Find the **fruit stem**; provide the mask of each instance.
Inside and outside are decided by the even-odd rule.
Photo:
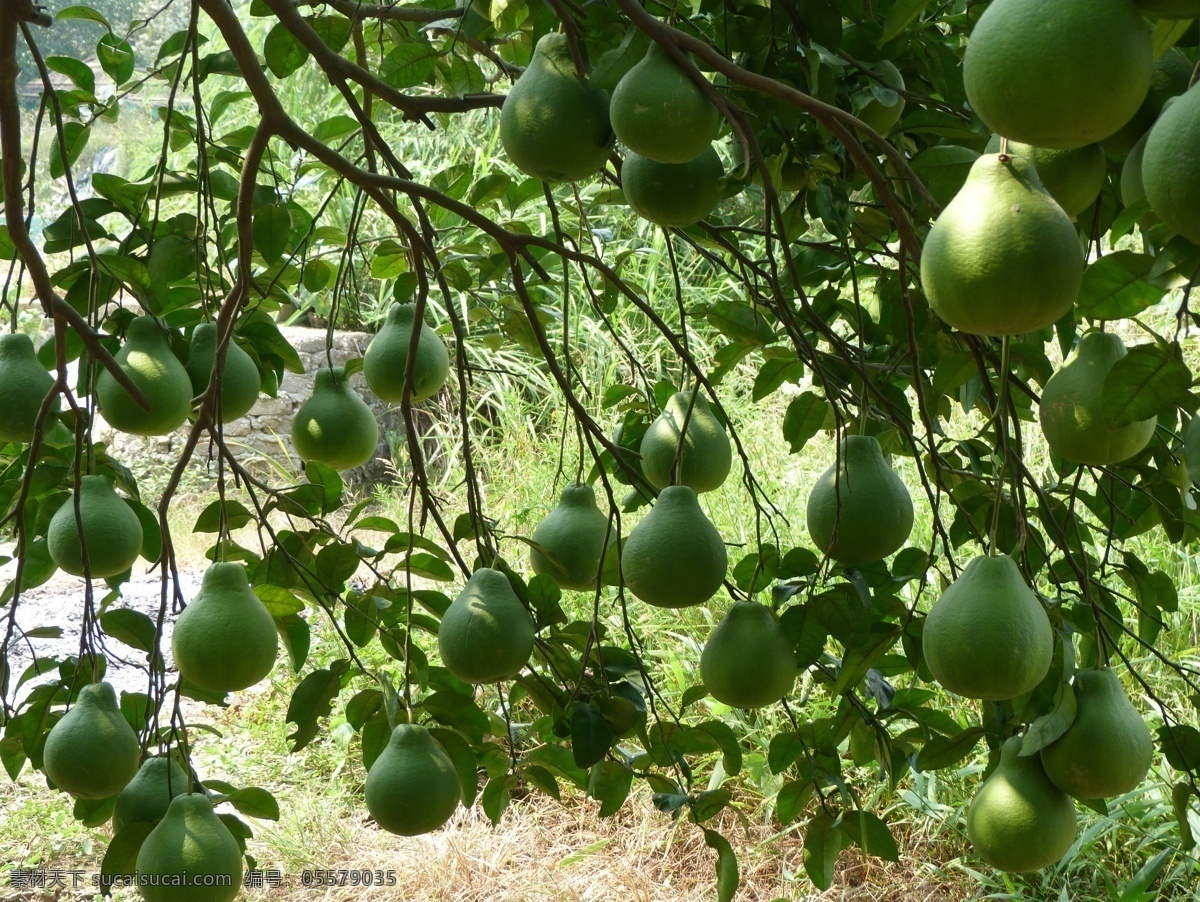
[[[996,434],[996,447],[1001,455],[1000,467],[996,475],[996,492],[993,505],[992,520],[990,528],[988,552],[989,556],[997,556],[997,539],[1003,496],[1003,486],[1008,464],[1009,451],[1005,421],[1008,396],[1010,346],[1010,336],[1005,335],[1002,339],[998,394],[994,415]]]

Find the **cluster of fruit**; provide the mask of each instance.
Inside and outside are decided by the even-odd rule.
[[[552,32],[539,40],[530,63],[506,97],[500,116],[500,137],[507,156],[525,173],[551,182],[579,180],[602,170],[611,153],[615,136],[628,150],[620,173],[625,199],[641,217],[661,225],[683,227],[703,219],[716,207],[724,187],[724,166],[712,145],[722,120],[717,108],[693,78],[683,71],[665,48],[653,42],[643,58],[622,77],[611,94],[594,88],[578,73],[567,35]],[[713,88],[698,71],[695,78]]]

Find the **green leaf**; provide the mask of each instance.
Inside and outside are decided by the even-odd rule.
[[[1054,705],[1051,711],[1036,718],[1030,725],[1022,741],[1020,756],[1025,757],[1037,753],[1063,735],[1074,721],[1077,708],[1074,690],[1070,685],[1062,683],[1056,692]]]
[[[281,259],[289,241],[291,225],[291,216],[287,205],[283,203],[263,205],[253,212],[252,230],[255,248],[267,263],[274,263]]]
[[[107,18],[101,13],[89,6],[83,5],[77,5],[63,8],[55,14],[55,19],[60,22],[74,20],[92,21],[101,25],[110,32],[112,27]]]
[[[333,543],[321,549],[317,555],[315,569],[317,577],[325,586],[335,589],[341,586],[355,574],[361,561],[357,551],[351,544]]]
[[[303,748],[315,738],[319,729],[319,720],[331,714],[333,702],[341,688],[341,681],[349,666],[349,662],[339,659],[330,668],[316,670],[306,676],[297,687],[292,696],[286,716],[286,722],[296,724],[296,729],[286,737],[292,742],[291,751],[296,752]]]
[[[874,855],[893,862],[899,861],[899,850],[895,839],[886,823],[870,812],[859,810],[843,812],[841,819],[841,826],[846,837],[860,847],[865,854]]]
[[[321,39],[335,54],[343,49],[350,37],[352,25],[350,20],[342,16],[326,15],[306,17],[309,24]]]
[[[720,721],[711,720],[698,725],[697,729],[705,731],[717,741],[721,748],[723,755],[722,764],[727,775],[734,776],[740,772],[742,765],[742,751],[736,734],[728,725]]]
[[[96,48],[96,55],[104,72],[119,86],[123,84],[131,78],[135,71],[135,57],[133,49],[129,42],[110,33],[101,37]]]
[[[48,69],[66,75],[80,88],[90,94],[95,94],[96,87],[94,71],[81,60],[72,57],[62,56],[49,56],[44,60]]]
[[[1102,398],[1102,409],[1105,420],[1110,426],[1121,427],[1168,411],[1186,400],[1192,377],[1189,369],[1183,360],[1179,343],[1139,345],[1133,348],[1122,358],[1115,363],[1105,379]]]
[[[1137,314],[1162,300],[1165,291],[1148,280],[1156,261],[1152,255],[1135,253],[1131,251],[1118,251],[1101,257],[1087,268],[1076,303],[1081,314],[1094,319],[1109,320],[1126,318]]]
[[[227,522],[227,528],[231,531],[241,528],[257,519],[255,515],[239,502],[234,499],[217,499],[207,505],[198,518],[193,528],[193,533],[215,533],[220,532],[222,509]]]
[[[704,833],[706,845],[715,850],[717,854],[716,870],[717,874],[717,894],[718,902],[730,902],[735,896],[740,882],[737,859],[731,845],[725,837],[715,831],[705,828]]]
[[[371,275],[375,278],[381,280],[387,280],[395,278],[409,269],[408,249],[394,239],[387,238],[377,243],[371,263]]]
[[[253,587],[253,591],[274,618],[281,619],[300,613],[306,607],[305,603],[289,590],[275,585],[264,584]]]
[[[145,839],[155,825],[145,821],[136,821],[126,825],[110,841],[101,864],[100,873],[101,896],[107,897],[111,895],[112,887],[118,878],[122,881],[131,880],[135,873],[137,856]]]
[[[62,124],[62,142],[56,132],[51,142],[48,163],[49,174],[53,178],[63,177],[67,167],[73,167],[86,147],[90,138],[91,128],[75,121],[67,121]],[[63,154],[64,149],[67,159],[64,167]]]
[[[478,765],[475,754],[467,741],[455,731],[441,727],[433,727],[429,729],[431,735],[443,748],[454,765],[459,778],[462,791],[462,799],[464,806],[470,808],[478,794]]]
[[[875,45],[881,47],[899,35],[928,5],[931,0],[896,0],[885,17],[881,34]]]
[[[122,608],[105,611],[99,618],[100,627],[105,634],[131,647],[150,654],[155,648],[156,625],[147,614],[135,610]]]
[[[811,881],[821,890],[826,890],[831,886],[835,876],[836,862],[839,854],[845,847],[847,840],[836,821],[830,819],[823,809],[819,809],[813,816],[808,825],[805,833],[802,857],[805,870]]]
[[[268,34],[264,42],[264,58],[268,68],[277,78],[284,79],[299,69],[309,59],[309,52],[291,33],[281,22],[275,25]]]
[[[1180,848],[1186,852],[1191,850],[1197,845],[1189,821],[1189,804],[1194,791],[1189,781],[1180,781],[1172,787],[1172,805],[1177,825],[1181,834]]]
[[[1157,729],[1159,745],[1168,763],[1178,771],[1200,771],[1200,730],[1185,724],[1167,724]]]
[[[914,766],[915,770],[924,772],[942,769],[956,764],[968,755],[986,732],[980,727],[971,727],[952,736],[935,736],[926,743],[918,755]]]
[[[1150,888],[1157,879],[1165,866],[1175,853],[1173,849],[1168,848],[1161,851],[1140,868],[1125,887],[1116,902],[1142,902],[1145,898],[1153,899],[1159,896],[1155,893],[1151,893]]]
[[[812,437],[818,432],[825,421],[830,409],[827,401],[810,391],[805,391],[790,403],[785,414],[782,428],[784,437],[793,453],[799,452]]]
[[[396,45],[384,58],[379,69],[379,76],[394,89],[403,90],[426,83],[434,73],[439,53],[431,44],[423,41],[411,41]]]
[[[236,790],[228,795],[227,800],[237,808],[239,812],[254,818],[276,821],[280,819],[280,809],[277,801],[271,793],[265,789],[253,787]]]
[[[502,776],[490,778],[482,793],[481,802],[484,812],[493,826],[498,825],[504,811],[511,801],[511,790],[517,783],[517,776],[507,774]]]
[[[632,771],[621,762],[610,760],[601,760],[592,767],[589,774],[587,794],[591,797],[601,802],[599,813],[601,817],[607,817],[619,810],[630,792],[633,776]]]
[[[313,131],[313,138],[325,143],[348,136],[357,132],[361,126],[359,122],[351,116],[340,114],[320,122]]]
[[[601,712],[594,706],[586,702],[577,702],[572,710],[571,719],[571,731],[572,749],[575,762],[578,767],[588,769],[604,758],[615,738],[611,726]]]

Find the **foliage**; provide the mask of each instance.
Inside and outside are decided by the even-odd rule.
[[[95,45],[35,52],[44,32],[21,23],[44,91],[38,116],[19,118],[13,77],[0,73],[6,224],[0,227],[0,258],[15,261],[2,300],[14,329],[32,295],[55,325],[38,356],[56,374],[74,441],[0,447],[3,524],[15,542],[16,573],[4,589],[0,760],[11,777],[41,764],[46,732],[83,685],[105,673],[109,639],[144,653],[149,691],[122,694],[122,710],[147,747],[188,749],[198,739],[178,700],[226,701],[177,679],[160,656],[165,620],[183,605],[167,515],[190,457],[211,439],[222,492],[193,528],[213,538],[210,559],[243,562],[255,592],[272,613],[298,681],[285,717],[292,751],[320,742],[335,711],[356,733],[368,768],[400,722],[425,723],[453,761],[468,802],[498,824],[517,787],[588,792],[611,815],[644,780],[661,810],[694,822],[715,854],[718,896],[730,899],[739,881],[731,843],[710,825],[723,809],[744,810],[769,780],[779,822],[805,822],[805,871],[824,888],[843,848],[895,859],[898,842],[872,806],[874,787],[924,779],[1026,729],[1044,746],[1071,726],[1062,688],[1077,668],[1114,662],[1146,687],[1175,820],[1147,852],[1190,849],[1200,761],[1196,665],[1177,660],[1167,634],[1181,591],[1162,561],[1142,559],[1130,543],[1152,532],[1182,550],[1200,537],[1199,497],[1181,464],[1181,427],[1198,407],[1184,330],[1200,321],[1189,305],[1200,250],[1118,201],[1115,165],[1095,205],[1078,217],[1090,261],[1076,307],[1051,328],[998,342],[953,332],[928,308],[918,277],[922,237],[990,136],[966,105],[960,58],[979,4],[838,1],[697,3],[681,10],[626,0],[573,4],[527,0],[375,7],[344,2],[194,0],[189,23],[161,37],[119,5],[58,11],[95,32]],[[668,694],[635,600],[622,586],[613,542],[602,588],[570,595],[524,566],[528,542],[491,516],[478,429],[505,396],[551,397],[533,428],[563,476],[595,483],[618,537],[655,494],[636,464],[639,438],[675,392],[699,387],[732,434],[744,494],[752,506],[745,549],[732,549],[726,593],[772,604],[805,672],[805,698],[791,697],[760,737],[742,715],[709,706],[702,686]],[[235,336],[273,386],[300,364],[273,317],[288,306],[316,307],[335,324],[377,322],[390,301],[411,301],[452,340],[452,415],[442,461],[415,439],[404,447],[405,498],[391,517],[368,509],[329,467],[310,461],[301,480],[268,482],[247,469],[212,417],[218,382],[203,394],[174,468],[158,498],[143,497],[132,472],[91,437],[90,388],[138,310],[172,329],[181,355],[196,324],[216,319],[222,350]],[[624,207],[616,155],[603,175],[573,186],[526,178],[499,153],[496,110],[541,36],[561,27],[596,85],[609,91],[652,41],[687,52],[713,84],[730,171],[723,201],[704,223],[657,233]],[[1032,693],[974,709],[970,723],[932,683],[920,641],[928,605],[979,551],[1011,553],[1045,603],[1055,629],[1054,665]],[[162,565],[162,610],[156,621],[120,607],[121,575],[84,591],[81,654],[10,670],[10,649],[39,635],[16,626],[21,595],[51,578],[46,526],[83,474],[107,473],[130,498],[148,536],[142,553]],[[821,558],[785,518],[760,476],[832,436],[870,434],[909,471],[931,526],[888,562],[849,567]],[[1033,466],[1037,397],[1061,357],[1090,323],[1119,323],[1131,351],[1103,385],[1113,423],[1159,417],[1148,449],[1111,467],[1081,467],[1057,457]],[[511,682],[477,690],[449,675],[432,650],[455,584],[483,565],[504,570],[539,628],[533,664]],[[86,169],[91,141],[145,94],[158,129],[122,174]],[[739,431],[739,406],[787,397],[774,457],[751,454]],[[904,112],[890,142],[847,112],[897,101],[882,62],[903,72]],[[203,780],[248,817],[279,816],[267,792]],[[1195,42],[1196,24],[1157,26],[1157,52]],[[1167,671],[1179,691],[1160,698],[1141,677],[1150,667]],[[15,12],[0,12],[0,55],[14,53]],[[1161,330],[1146,311],[1169,296],[1175,331]],[[336,631],[336,653],[312,653],[324,629]],[[24,214],[43,217],[36,244],[24,237]],[[447,500],[448,472],[464,483],[461,506]],[[104,808],[79,802],[76,817],[101,823]],[[403,404],[407,436],[418,436],[411,404]],[[32,124],[38,140],[21,144],[22,122]]]

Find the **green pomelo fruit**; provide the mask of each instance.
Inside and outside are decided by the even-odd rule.
[[[1053,784],[1045,774],[1038,755],[1020,756],[1022,738],[1014,735],[1003,744],[999,764],[972,799],[967,813],[967,835],[974,849],[986,862],[1003,871],[1017,873],[1041,869],[1059,861],[1072,846],[1076,832],[1076,816],[1073,800]]]
[[[963,58],[963,82],[970,105],[992,131],[1018,141],[1045,148],[1077,148],[1093,143],[1113,134],[1134,116],[1147,95],[1153,67],[1153,49],[1148,25],[1128,0],[993,0],[974,27]]]
[[[1143,135],[1134,145],[1124,160],[1120,174],[1119,189],[1121,200],[1124,206],[1129,207],[1146,198],[1142,177],[1142,168],[1145,146],[1148,135]],[[1143,221],[1153,217],[1153,222],[1147,221],[1146,226],[1152,225],[1158,219],[1149,212]]]
[[[613,142],[608,96],[605,92],[591,89],[578,75],[565,33],[548,33],[538,41],[529,65],[506,96],[500,115],[500,136],[505,152],[515,165],[528,175],[552,182],[576,181],[600,171],[609,157]]]
[[[1134,0],[1135,5],[1146,15],[1160,18],[1181,19],[1187,19],[1200,17],[1200,0]]]
[[[411,341],[415,322],[415,305],[394,303],[390,307],[384,324],[372,340],[364,354],[363,373],[370,389],[380,399],[392,404],[402,403]],[[433,330],[423,320],[420,325],[410,395],[410,403],[418,403],[436,394],[446,381],[449,373],[449,356],[446,346]]]
[[[735,602],[711,633],[701,655],[700,672],[704,686],[717,701],[738,708],[757,708],[772,704],[791,691],[797,672],[795,653],[774,612],[765,605],[750,601]]]
[[[928,301],[940,318],[959,331],[986,336],[1014,335],[1035,331],[1058,321],[1071,310],[1081,286],[1085,262],[1082,247],[1072,221],[1043,187],[1032,164],[1024,158],[985,154],[974,163],[965,184],[937,219],[926,238],[921,261],[921,278]]]
[[[704,219],[713,211],[721,197],[724,168],[716,151],[711,145],[695,159],[684,163],[661,163],[632,152],[628,153],[621,170],[622,187],[628,204],[643,218],[662,226],[685,227]]]
[[[529,613],[514,592],[507,576],[500,570],[482,568],[475,571],[443,616],[438,631],[439,648],[443,663],[450,673],[464,682],[477,684],[497,682],[514,678],[527,664],[534,648],[535,627]]]
[[[1178,49],[1172,48],[1160,56],[1155,62],[1150,87],[1146,97],[1138,111],[1121,129],[1101,142],[1105,150],[1118,155],[1129,153],[1138,140],[1147,133],[1161,113],[1168,100],[1185,92],[1188,87],[1193,67],[1192,63]]]
[[[152,411],[147,414],[105,368],[99,370],[94,388],[97,405],[103,418],[116,430],[132,435],[153,436],[170,434],[185,422],[191,410],[192,388],[188,372],[172,351],[163,329],[153,317],[141,316],[131,321],[127,329],[125,343],[113,357],[119,367],[142,392]]]
[[[898,550],[908,538],[914,522],[914,510],[908,489],[888,464],[875,436],[848,435],[842,443],[840,459],[819,477],[809,495],[807,506],[807,527],[815,545],[834,560],[851,565],[859,565],[881,560]]]
[[[242,563],[217,563],[210,564],[205,572],[199,592],[179,616],[173,630],[171,641],[175,663],[181,675],[192,684],[212,692],[238,691],[256,684],[269,674],[275,663],[278,646],[278,633],[272,616],[250,587]]]
[[[1071,149],[1040,148],[1010,140],[1007,146],[1007,153],[1028,159],[1033,165],[1044,188],[1069,216],[1074,217],[1093,205],[1103,186],[1107,173],[1107,163],[1103,147],[1094,143],[1083,147]],[[993,135],[986,148],[986,153],[999,153],[1001,142],[999,135]]]
[[[451,759],[423,726],[399,723],[394,729],[387,745],[372,764],[367,775],[365,787],[366,805],[372,817],[385,830],[401,836],[415,836],[431,832],[442,826],[455,813],[461,798],[460,782]]]
[[[678,608],[701,604],[713,596],[721,586],[728,566],[727,551],[719,533],[701,509],[696,493],[688,486],[671,486],[662,490],[652,509],[634,528],[625,541],[621,553],[621,568],[626,587],[639,599],[657,607]]]
[[[379,426],[374,414],[352,387],[341,366],[320,368],[316,375],[312,394],[296,413],[292,428],[293,443],[302,461],[315,460],[338,470],[347,470],[362,466],[373,458],[379,441]]]
[[[1052,451],[1075,463],[1103,466],[1126,460],[1137,455],[1148,445],[1155,431],[1157,418],[1153,417],[1123,426],[1110,426],[1104,416],[1102,401],[1105,380],[1117,361],[1126,355],[1126,349],[1119,335],[1093,330],[1082,335],[1077,346],[1061,367],[1046,381],[1039,408],[1039,419],[1043,433]]]
[[[168,756],[154,756],[146,759],[132,779],[118,795],[113,809],[112,820],[114,836],[130,824],[138,822],[156,823],[164,817],[173,798],[188,792],[188,779],[184,771],[174,759]]]
[[[586,591],[595,589],[606,547],[609,528],[608,519],[597,506],[594,490],[588,484],[573,484],[563,488],[558,504],[536,527],[531,538],[538,547],[530,547],[530,564],[535,573],[549,575],[563,589]]]
[[[890,61],[883,60],[869,65],[884,78],[884,85],[871,78],[871,83],[860,95],[865,102],[856,114],[859,119],[878,133],[885,136],[892,130],[899,120],[905,107],[905,100],[901,93],[905,90],[905,83],[900,72]],[[885,94],[882,100],[878,94]],[[890,93],[892,97],[886,97]]]
[[[250,355],[231,338],[227,347],[221,381],[220,421],[228,424],[246,415],[257,401],[261,386],[261,377],[257,367]],[[207,322],[197,325],[193,332],[189,357],[186,367],[194,398],[206,392],[212,374],[216,355],[217,333],[216,323]]]
[[[1182,433],[1183,441],[1183,457],[1186,468],[1193,485],[1200,486],[1200,413],[1192,415]]]
[[[923,636],[924,657],[934,678],[947,690],[964,697],[991,700],[1011,699],[1030,691],[1047,675],[1053,655],[1054,635],[1050,620],[1040,600],[1027,586],[1014,560],[1006,555],[977,557],[971,560],[933,606],[925,620]]]
[[[1163,223],[1195,244],[1200,244],[1200,153],[1196,152],[1200,144],[1200,84],[1197,84],[1163,110],[1162,114],[1148,133],[1142,164],[1142,180],[1150,207]]]
[[[164,817],[145,839],[137,855],[135,870],[139,890],[146,902],[230,902],[237,897],[242,887],[244,859],[236,839],[213,810],[210,800],[203,792],[177,795],[171,802]]]
[[[105,476],[89,475],[81,478],[79,501],[79,511],[83,526],[83,538],[86,545],[90,578],[97,579],[117,576],[130,568],[140,553],[143,540],[143,531],[136,514],[115,492]],[[83,576],[85,571],[73,495],[61,505],[52,517],[47,530],[47,542],[50,555],[59,568],[72,575]]]
[[[54,387],[55,381],[38,360],[31,338],[22,333],[11,333],[0,336],[0,443],[8,442],[29,443],[33,439],[36,420],[44,400]],[[43,423],[43,434],[49,433],[58,422],[56,416],[61,407],[61,399],[56,396]]]
[[[115,691],[109,682],[87,684],[80,691],[74,705],[50,730],[44,745],[43,769],[47,777],[60,789],[79,799],[105,799],[120,793],[138,771],[141,749],[138,737],[120,710]]]
[[[1152,764],[1153,740],[1146,722],[1128,699],[1116,674],[1108,669],[1079,671],[1074,678],[1076,713],[1074,721],[1063,735],[1040,751],[1042,764],[1049,779],[1062,791],[1081,800],[1099,799],[1129,793],[1142,782]]]
[[[717,136],[721,120],[720,113],[701,89],[676,64],[657,43],[652,43],[644,56],[621,80],[613,92],[610,108],[612,127],[619,141],[631,151],[661,163],[684,163],[698,158]]]
[[[691,393],[677,392],[672,395],[663,411],[648,428],[640,444],[642,472],[654,487],[664,489],[673,484],[683,485],[700,494],[720,488],[728,475],[732,462],[732,450],[728,436],[702,395],[697,396],[694,405],[690,405]],[[679,460],[678,472],[672,472],[678,454]],[[683,436],[683,451],[679,451],[680,436]]]

